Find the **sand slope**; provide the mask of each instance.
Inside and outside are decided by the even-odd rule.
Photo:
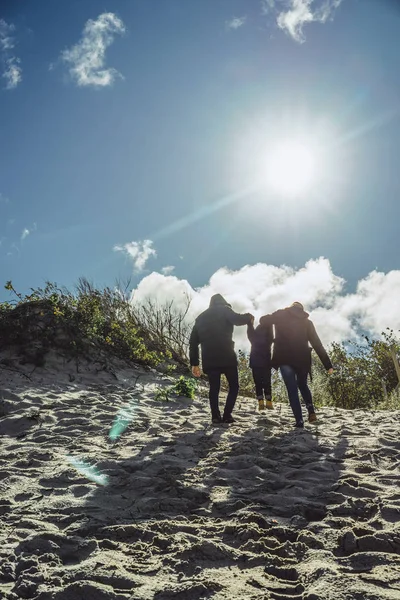
[[[400,429],[399,414],[324,409],[317,426],[308,426],[304,431],[292,430],[292,417],[286,405],[266,415],[256,414],[253,400],[239,400],[236,425],[211,427],[206,399],[158,401],[153,398],[162,376],[138,369],[111,374],[86,371],[71,382],[68,372],[56,360],[50,368],[36,370],[29,380],[14,371],[0,368],[0,586],[2,599],[31,598],[43,600],[202,599],[281,599],[297,600],[400,599]]]

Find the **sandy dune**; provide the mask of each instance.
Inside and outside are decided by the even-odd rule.
[[[28,379],[15,370],[0,367],[0,424],[1,446],[0,481],[0,596],[8,600],[31,598],[41,600],[203,599],[369,600],[400,599],[400,422],[398,412],[372,413],[361,411],[321,410],[319,423],[302,431],[292,430],[292,418],[285,404],[264,416],[256,413],[254,401],[241,399],[236,408],[236,425],[211,427],[205,394],[193,401],[181,398],[167,402],[153,398],[158,386],[169,383],[159,375],[139,370],[95,373],[89,369],[72,379],[67,367],[55,360],[45,369],[37,369]]]

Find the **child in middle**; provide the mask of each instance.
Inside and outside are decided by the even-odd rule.
[[[273,409],[271,397],[271,348],[273,341],[273,324],[265,321],[262,326],[261,324],[254,328],[253,322],[247,326],[247,334],[251,345],[250,360],[250,365],[252,372],[256,390],[256,395],[258,402],[258,410]]]

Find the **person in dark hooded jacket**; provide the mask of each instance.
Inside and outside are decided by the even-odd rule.
[[[191,333],[189,345],[190,361],[193,375],[197,377],[201,375],[199,364],[199,346],[200,344],[203,371],[208,375],[210,387],[209,394],[212,422],[217,423],[223,422],[234,423],[232,412],[235,404],[239,389],[237,358],[234,348],[233,335],[234,326],[246,325],[253,321],[254,317],[250,313],[242,314],[235,313],[231,306],[219,293],[211,297],[210,307],[198,316]],[[227,377],[229,389],[224,411],[222,418],[219,409],[219,400],[220,382],[222,373]]]
[[[256,395],[258,402],[258,410],[273,409],[271,397],[271,348],[273,340],[273,328],[272,323],[259,324],[255,329],[251,322],[247,328],[247,335],[251,344],[250,359],[250,366],[252,370],[253,378],[256,390]]]
[[[309,417],[309,423],[317,420],[312,400],[312,395],[307,383],[308,374],[311,373],[311,352],[313,348],[329,373],[333,372],[332,363],[318,336],[313,324],[309,319],[308,313],[304,311],[302,304],[295,301],[290,307],[275,312],[260,318],[260,322],[264,327],[273,323],[275,331],[272,359],[272,366],[277,369],[279,368],[287,389],[290,403],[296,422],[296,427],[303,427],[304,423],[298,391],[300,392],[307,408]]]

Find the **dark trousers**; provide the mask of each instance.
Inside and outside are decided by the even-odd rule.
[[[237,367],[229,367],[225,368],[210,369],[207,373],[209,380],[210,389],[209,390],[209,398],[212,418],[216,418],[220,417],[219,402],[219,398],[221,375],[224,374],[227,379],[229,388],[224,411],[223,418],[229,417],[232,412],[238,395],[239,389],[238,371]]]
[[[258,399],[263,399],[264,397],[269,400],[271,399],[271,367],[253,367],[252,372],[256,390],[256,395]]]
[[[293,413],[297,423],[303,423],[302,411],[298,392],[299,390],[307,408],[308,412],[314,412],[314,408],[312,402],[312,395],[307,383],[307,373],[297,373],[295,369],[288,365],[281,365],[280,371],[288,392],[289,400]]]

